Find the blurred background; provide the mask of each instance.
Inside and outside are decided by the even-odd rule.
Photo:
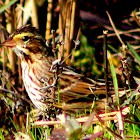
[[[122,45],[115,33],[111,25],[106,11],[108,11],[124,43],[129,43],[135,52],[139,55],[140,47],[140,1],[136,0],[131,1],[125,0],[81,0],[0,0],[0,41],[3,42],[8,36],[8,34],[12,33],[15,29],[19,28],[27,24],[30,24],[39,29],[42,35],[45,37],[49,44],[50,44],[53,38],[52,30],[56,32],[55,36],[60,36],[60,40],[65,43],[59,47],[59,52],[58,57],[67,58],[66,63],[75,69],[76,72],[84,74],[84,75],[94,79],[104,79],[103,54],[103,30],[108,30],[108,36],[107,40],[108,48],[112,56],[112,60],[115,67],[116,73],[121,76],[121,58],[118,54],[121,52],[120,48]],[[8,137],[9,135],[12,136],[12,131],[18,130],[23,123],[25,123],[25,119],[27,115],[25,112],[27,112],[31,110],[30,106],[33,106],[28,97],[25,90],[22,80],[21,74],[20,61],[17,57],[12,50],[5,48],[1,47],[0,67],[1,69],[0,73],[1,79],[0,81],[1,85],[1,98],[0,102],[1,106],[0,110],[0,114],[2,118],[0,122],[1,134]],[[138,78],[140,77],[140,69],[138,60],[133,53],[128,51],[126,57],[130,66],[129,67],[132,75]],[[80,40],[80,43],[76,44],[75,41]],[[16,125],[17,129],[13,126]]]

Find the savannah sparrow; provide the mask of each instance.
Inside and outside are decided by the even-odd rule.
[[[17,55],[21,60],[22,74],[24,84],[27,92],[30,98],[33,103],[39,110],[43,111],[47,111],[50,107],[61,108],[67,111],[76,111],[80,112],[81,109],[92,109],[94,102],[96,110],[100,108],[104,108],[104,101],[100,100],[106,97],[105,87],[104,83],[95,81],[75,72],[61,60],[57,59],[55,52],[52,48],[47,46],[45,40],[38,30],[30,25],[27,25],[13,32],[6,41],[1,44],[3,45],[12,48]]]

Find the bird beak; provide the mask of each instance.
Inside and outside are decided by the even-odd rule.
[[[12,39],[14,38],[9,38],[1,44],[3,45],[1,46],[10,47],[11,48],[16,47],[16,44],[14,40]]]

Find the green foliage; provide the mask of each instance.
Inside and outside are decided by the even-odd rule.
[[[90,46],[88,43],[88,40],[86,36],[82,35],[80,37],[80,47],[75,51],[74,56],[75,56],[75,60],[73,64],[77,69],[80,69],[83,74],[89,76],[93,75],[94,77],[98,78],[103,72],[103,67],[100,71],[99,68],[99,66],[102,66],[102,64],[98,64],[95,57],[95,50],[94,46]]]
[[[116,91],[117,103],[121,108],[129,107],[130,111],[125,115],[124,115],[122,120],[115,120],[110,119],[110,124],[106,125],[104,120],[100,116],[94,123],[95,114],[89,115],[87,120],[83,123],[79,123],[76,119],[71,119],[67,122],[53,125],[54,129],[47,125],[45,126],[38,126],[34,127],[30,121],[30,117],[28,113],[32,105],[27,99],[26,92],[21,81],[21,70],[19,65],[19,61],[10,50],[1,47],[0,65],[1,69],[0,82],[0,111],[1,119],[0,138],[2,140],[15,138],[19,139],[23,138],[36,140],[38,139],[43,140],[45,136],[51,139],[63,136],[68,139],[118,139],[118,135],[121,137],[118,121],[124,124],[124,134],[127,139],[133,139],[140,138],[140,106],[139,95],[135,96],[139,91],[134,92],[120,105],[118,93],[118,84],[116,75],[124,76],[121,63],[122,56],[127,60],[128,60],[130,71],[135,76],[140,77],[140,72],[139,41],[140,40],[139,29],[140,28],[134,25],[139,22],[139,11],[133,13],[130,17],[118,22],[119,24],[124,26],[126,28],[117,25],[118,29],[117,30],[123,39],[128,42],[127,44],[128,48],[126,57],[121,53],[120,45],[110,24],[104,24],[103,19],[100,18],[98,14],[93,15],[87,12],[83,13],[87,16],[87,21],[80,19],[80,21],[76,21],[74,26],[74,19],[78,18],[77,15],[71,15],[72,11],[76,10],[77,6],[73,10],[72,8],[76,1],[63,1],[59,2],[53,1],[37,0],[36,3],[31,3],[35,1],[27,0],[20,1],[14,0],[10,0],[9,3],[5,4],[5,0],[0,1],[0,20],[10,33],[16,28],[28,23],[40,28],[46,35],[46,39],[53,38],[50,34],[51,28],[60,28],[56,32],[56,34],[63,35],[63,41],[66,42],[64,48],[60,47],[60,52],[67,58],[71,52],[71,46],[74,36],[77,32],[79,23],[83,23],[80,33],[80,38],[77,37],[81,43],[74,53],[74,61],[72,61],[72,65],[81,70],[83,75],[95,77],[97,80],[104,72],[103,65],[99,63],[96,57],[96,49],[100,43],[102,46],[102,30],[104,28],[109,30],[108,39],[108,46],[110,50],[110,54],[112,57],[110,61],[110,69],[112,73],[114,82],[113,85]],[[52,7],[52,9],[48,8],[48,15],[37,13],[42,7]],[[2,26],[0,26],[0,38],[3,42],[5,37],[8,33],[4,31]],[[81,118],[88,115],[85,110],[85,114],[76,114],[76,118]],[[95,129],[98,125],[103,129],[96,133]],[[46,22],[46,25],[42,24],[38,25],[40,21]],[[92,39],[91,35],[97,34],[98,35]],[[93,22],[92,18],[97,20],[97,24]],[[139,87],[140,80],[136,79]],[[44,21],[45,17],[48,17],[47,21]],[[87,1],[89,7],[91,2]],[[85,11],[90,11],[87,7]],[[131,41],[135,44],[130,45]],[[46,6],[46,3],[52,4]],[[100,42],[96,44],[94,41]],[[133,59],[129,59],[130,55]],[[27,111],[24,107],[28,107]],[[45,27],[51,27],[46,29]],[[112,115],[109,115],[108,118]],[[125,30],[130,29],[132,30]]]
[[[5,138],[1,128],[0,129],[0,138],[1,140],[5,140]]]
[[[130,136],[132,140],[133,139],[138,139],[136,138],[140,136],[140,130],[139,132],[140,128],[140,122],[139,124],[140,119],[139,115],[140,113],[140,109],[136,108],[139,106],[140,102],[139,100],[138,102],[137,98],[135,104],[130,106],[130,111],[128,115],[126,117],[124,125],[126,129],[125,128],[125,132],[129,138]]]

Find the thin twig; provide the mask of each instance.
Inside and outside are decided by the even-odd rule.
[[[130,36],[134,38],[140,39],[138,36],[135,36],[129,33],[140,32],[140,29],[133,29],[125,31],[122,31],[117,29],[117,31],[119,35],[124,34],[128,36]],[[117,34],[115,33],[112,33],[108,34],[108,37],[115,36]],[[105,36],[101,35],[97,37],[99,39],[104,37]]]
[[[107,99],[107,103],[110,101],[108,100],[109,94],[109,90],[108,77],[108,67],[107,54],[107,36],[108,32],[106,29],[104,32],[103,30],[104,39],[103,43],[104,41],[103,45],[104,57],[104,73],[105,83],[106,91]]]
[[[8,89],[0,88],[0,91],[3,92],[12,94],[13,96],[17,96],[16,97],[21,99],[27,102],[31,105],[33,105],[30,100],[26,99],[25,97],[20,95],[21,94],[16,94],[15,92],[7,90]],[[8,96],[8,98],[9,98],[9,97]]]
[[[77,46],[76,45],[78,44],[75,44],[75,48],[72,53],[71,60],[70,64],[71,63],[74,61],[74,57],[75,51]],[[76,41],[79,40],[80,35],[81,31],[81,28],[79,28],[77,36]]]
[[[112,19],[108,11],[106,11],[107,14],[109,18],[111,24],[116,34],[116,35],[123,46],[124,45],[125,45],[120,36],[115,26],[115,24],[114,24]]]
[[[136,14],[136,11],[134,11],[133,10],[132,15],[137,24],[140,26],[140,23],[138,18]]]

